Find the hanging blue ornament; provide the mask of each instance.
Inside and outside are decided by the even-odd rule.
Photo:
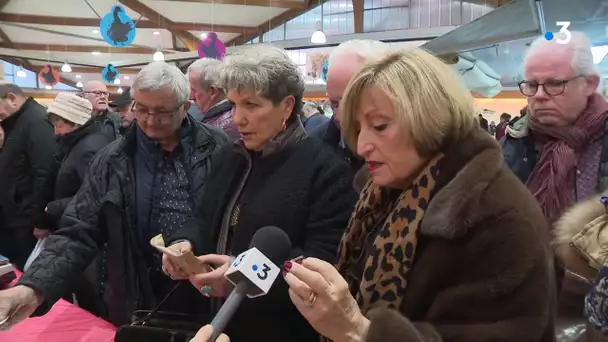
[[[119,76],[119,72],[117,68],[113,65],[112,64],[108,64],[102,71],[102,77],[105,82],[109,83],[113,83]]]
[[[126,47],[132,44],[136,34],[136,29],[135,24],[131,18],[126,13],[125,8],[119,5],[115,5],[110,12],[103,17],[100,22],[100,31],[104,40],[113,47]]]
[[[321,79],[325,82],[326,82],[328,67],[328,60],[326,60],[323,65],[321,72]]]

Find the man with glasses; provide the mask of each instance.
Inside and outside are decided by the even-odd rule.
[[[608,151],[603,151],[608,145],[607,125],[608,115],[608,104],[597,91],[600,79],[593,62],[590,41],[582,32],[572,32],[572,38],[568,44],[559,44],[555,40],[548,41],[543,37],[538,38],[530,47],[524,62],[525,78],[519,85],[522,94],[527,97],[527,115],[520,118],[526,124],[511,125],[503,142],[503,149],[506,162],[537,198],[547,220],[551,224],[557,220],[569,206],[593,195],[608,186],[608,169],[600,166],[607,162]],[[519,129],[513,130],[516,125]]]
[[[224,133],[197,122],[187,115],[189,107],[189,83],[185,75],[176,67],[163,62],[153,62],[143,68],[135,78],[131,90],[136,124],[129,127],[122,139],[110,145],[93,158],[82,186],[68,206],[56,232],[51,235],[43,252],[22,277],[18,286],[0,293],[0,322],[13,312],[6,325],[11,325],[28,316],[39,306],[39,313],[44,313],[62,295],[100,252],[99,296],[105,302],[106,314],[102,317],[117,325],[129,323],[134,310],[151,310],[178,284],[162,273],[161,255],[150,246],[151,237],[161,234],[166,238],[189,219],[201,196],[210,166],[212,154],[229,140]],[[197,314],[209,306],[202,295],[190,285],[179,286],[162,306],[163,311]]]
[[[103,82],[97,81],[90,81],[85,84],[82,92],[82,96],[91,102],[92,106],[93,106],[92,119],[102,127],[102,132],[110,141],[114,141],[120,136],[121,122],[120,116],[116,113],[109,110],[108,103],[109,93],[107,87]]]

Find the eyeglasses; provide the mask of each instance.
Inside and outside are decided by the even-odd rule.
[[[582,74],[577,76],[563,80],[551,80],[544,83],[538,83],[535,81],[523,81],[518,84],[520,90],[523,95],[527,97],[531,97],[536,94],[540,86],[542,86],[545,92],[550,96],[558,96],[564,93],[566,85],[569,82],[583,76]]]
[[[175,114],[185,103],[183,103],[171,110],[166,110],[162,109],[153,113],[148,109],[137,104],[137,102],[133,102],[133,105],[131,106],[131,110],[139,120],[147,120],[151,115],[154,119],[159,122],[164,122],[169,121],[173,118]]]
[[[108,92],[96,91],[83,91],[83,94],[93,94],[97,97],[99,98],[104,97],[109,97],[109,93]]]

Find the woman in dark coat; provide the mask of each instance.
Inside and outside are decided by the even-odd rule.
[[[348,165],[321,141],[307,136],[299,119],[305,82],[298,68],[283,50],[267,45],[257,44],[224,58],[220,82],[233,106],[233,120],[241,134],[241,139],[221,150],[215,158],[204,196],[195,219],[173,235],[167,242],[171,247],[182,251],[192,249],[201,261],[217,267],[215,271],[190,277],[191,283],[205,294],[222,300],[229,294],[230,287],[224,277],[230,258],[248,249],[250,241],[257,230],[265,226],[278,226],[289,236],[292,245],[291,258],[304,255],[335,263],[339,242],[357,197],[352,187],[352,173]],[[284,280],[279,277],[266,296],[245,300],[231,320],[226,332],[233,342],[250,341],[278,342],[291,341],[311,342],[318,339],[318,335],[290,302]],[[164,270],[173,277],[182,279],[187,277],[163,256]]]
[[[67,205],[71,199],[79,190],[91,160],[96,153],[107,145],[110,141],[102,134],[99,126],[90,121],[92,109],[91,102],[72,93],[59,93],[55,99],[48,107],[49,118],[54,127],[60,147],[59,164],[55,185],[54,200],[47,205],[46,211],[55,227],[58,223]]]
[[[396,53],[366,65],[350,82],[342,102],[342,131],[349,146],[365,159],[371,178],[365,185],[341,243],[337,266],[314,258],[304,259],[301,265],[287,261],[285,277],[293,303],[319,333],[335,342],[358,341],[376,342],[429,341],[460,342],[494,341],[513,342],[554,342],[553,319],[554,278],[547,227],[539,206],[526,188],[506,166],[496,141],[479,128],[472,97],[449,67],[425,51],[419,49]]]

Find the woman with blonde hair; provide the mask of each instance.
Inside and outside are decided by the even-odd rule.
[[[304,259],[302,263],[285,262],[285,276],[292,302],[317,331],[334,342],[355,341],[381,342],[404,341],[504,341],[554,341],[552,306],[554,293],[552,260],[546,223],[538,205],[530,193],[506,166],[497,142],[479,128],[472,96],[448,66],[427,52],[418,49],[394,53],[380,60],[368,63],[350,82],[342,102],[342,131],[349,146],[364,158],[372,177],[364,186],[341,242],[337,266],[312,258]]]

